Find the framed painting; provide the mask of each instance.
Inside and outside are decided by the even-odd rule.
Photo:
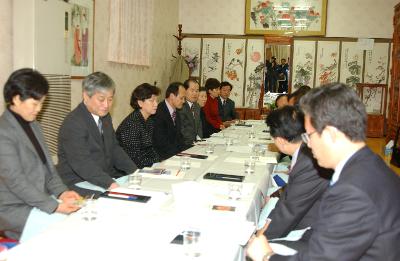
[[[374,45],[373,50],[366,50],[365,60],[364,83],[386,84],[387,82],[388,67],[389,57],[389,43],[379,43],[375,42]]]
[[[208,78],[215,78],[221,81],[222,67],[223,40],[222,38],[203,38],[202,50],[201,67],[201,75],[200,80],[201,80],[200,84],[203,86]]]
[[[223,81],[227,81],[232,84],[233,88],[230,97],[236,104],[242,106],[243,100],[243,92],[245,77],[245,65],[246,43],[246,39],[230,39],[226,38],[224,45],[224,58],[223,77]]]
[[[246,34],[279,35],[294,35],[298,36],[325,35],[327,6],[327,0],[276,0],[272,1],[268,0],[246,0],[245,31]]]
[[[342,42],[341,49],[341,55],[340,78],[340,82],[345,83],[351,87],[355,88],[357,83],[362,83],[362,75],[364,59],[363,54],[364,54],[363,50],[359,49],[357,46],[357,42]]]
[[[314,80],[315,72],[314,67],[315,63],[316,41],[309,41],[295,40],[293,46],[292,69],[292,91],[294,91],[300,87],[304,85],[310,86],[312,89],[314,86]]]
[[[245,92],[245,107],[252,108],[258,108],[258,104],[260,99],[261,88],[263,87],[264,77],[264,65],[265,67],[264,58],[264,39],[248,39],[247,42],[246,68],[245,73],[246,77]]]
[[[68,57],[71,67],[71,77],[77,79],[82,78],[93,72],[94,26],[94,0],[70,0],[71,8],[69,25],[69,29],[65,30],[69,33],[69,44]]]
[[[318,41],[317,55],[316,78],[316,86],[320,86],[326,84],[338,81],[339,70],[338,66],[339,60],[339,48],[340,42],[336,41]]]
[[[201,45],[201,38],[184,38],[182,42],[182,55],[187,63],[189,68],[190,73],[190,77],[196,78],[196,79],[200,77],[200,67]]]

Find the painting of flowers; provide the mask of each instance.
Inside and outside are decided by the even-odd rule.
[[[248,39],[247,48],[246,84],[245,89],[245,107],[253,108],[257,108],[259,103],[261,88],[263,83],[264,69],[264,39]]]
[[[373,50],[366,51],[366,56],[364,78],[364,82],[367,83],[386,84],[387,82],[388,63],[389,51],[389,43],[374,43]]]
[[[185,60],[188,65],[191,78],[192,77],[196,77],[196,78],[200,76],[200,62],[201,42],[201,38],[185,38],[182,43],[182,54],[185,59]]]
[[[311,35],[325,35],[326,13],[327,0],[246,0],[246,34],[284,35],[300,35],[304,36]]]
[[[346,83],[349,86],[355,88],[357,83],[360,83],[362,79],[363,59],[363,50],[357,49],[357,42],[342,42],[341,53],[340,79],[340,82]]]
[[[231,83],[233,87],[230,97],[235,103],[242,106],[243,96],[244,80],[245,52],[246,39],[225,39],[224,54],[223,81],[227,81]]]
[[[315,73],[314,69],[315,59],[314,60],[315,54],[315,45],[316,45],[315,41],[295,41],[293,49],[293,67],[292,86],[292,90],[295,90],[303,85],[307,85],[313,88],[314,84],[314,77]]]
[[[335,41],[318,41],[317,63],[316,74],[317,78],[316,79],[316,85],[319,86],[338,81],[338,76],[339,46],[339,42]]]

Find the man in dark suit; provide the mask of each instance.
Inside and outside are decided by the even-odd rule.
[[[266,122],[270,129],[270,134],[274,139],[274,143],[281,152],[292,156],[292,159],[288,182],[277,204],[268,217],[271,221],[265,234],[269,239],[284,237],[292,230],[303,229],[314,224],[319,209],[321,196],[325,191],[328,186],[329,178],[331,174],[330,170],[319,167],[316,161],[312,156],[311,150],[302,142],[301,134],[305,132],[304,127],[304,114],[292,106],[286,106],[273,111],[267,117]]]
[[[100,194],[92,190],[84,189],[75,185],[83,181],[87,181],[92,184],[107,189],[112,189],[119,186],[113,179],[133,172],[138,168],[119,145],[113,128],[112,121],[109,111],[112,105],[115,89],[115,85],[112,79],[104,73],[96,72],[89,75],[84,79],[82,84],[83,90],[83,102],[78,105],[65,119],[59,131],[58,153],[59,163],[57,167],[59,174],[68,186],[84,195]]]
[[[229,82],[222,82],[221,85],[220,91],[220,95],[218,99],[218,102],[219,114],[224,125],[229,126],[229,125],[231,121],[236,119],[237,117],[235,109],[235,105],[234,101],[229,98],[231,92],[233,87]]]
[[[183,85],[186,91],[186,101],[183,105],[181,109],[177,110],[180,117],[180,121],[181,132],[183,136],[185,145],[190,146],[197,140],[201,140],[203,136],[202,123],[200,117],[200,107],[197,102],[199,94],[199,83],[195,80],[190,79],[185,81]]]
[[[344,84],[336,83],[313,89],[301,98],[300,104],[305,113],[305,126],[306,132],[301,136],[311,149],[320,166],[335,169],[329,187],[322,197],[317,223],[313,227],[313,232],[306,246],[293,256],[285,257],[274,254],[265,236],[257,236],[251,240],[247,253],[255,260],[383,260],[390,261],[400,260],[400,206],[398,202],[400,195],[400,179],[385,163],[380,157],[376,155],[366,146],[365,135],[367,118],[365,106],[352,89]]]
[[[184,144],[184,140],[181,131],[181,125],[180,115],[176,111],[177,109],[181,109],[185,100],[185,95],[186,91],[182,83],[174,82],[169,85],[166,91],[166,96],[165,100],[159,103],[154,119],[153,144],[157,152],[160,156],[161,160],[164,160],[190,147]]]

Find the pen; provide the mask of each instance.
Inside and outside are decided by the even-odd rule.
[[[136,196],[130,196],[115,194],[108,194],[109,197],[115,197],[119,198],[130,199],[135,200],[139,198]]]
[[[109,194],[113,195],[117,195],[129,197],[138,197],[138,195],[125,193],[117,192],[109,191],[108,194],[111,195]]]

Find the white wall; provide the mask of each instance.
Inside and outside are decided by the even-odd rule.
[[[179,12],[179,0],[154,0],[154,14],[151,67],[142,67],[119,64],[108,62],[106,58],[108,45],[107,46],[109,21],[109,14],[108,1],[100,0],[96,2],[95,12],[94,69],[102,71],[111,76],[117,85],[115,101],[113,107],[112,113],[114,126],[117,127],[119,124],[131,111],[129,103],[132,90],[141,83],[147,82],[152,84],[157,80],[157,86],[163,89],[161,95],[160,100],[164,98],[165,90],[168,84],[171,71],[172,60],[172,54],[176,54],[177,41],[172,35],[177,33]],[[81,89],[79,81],[74,81],[72,85],[72,105],[79,103],[81,97],[80,93]]]
[[[12,55],[12,0],[1,0],[0,3],[0,48],[0,115],[4,109],[4,101],[2,93],[3,87],[5,82],[12,71],[13,64]]]
[[[392,38],[393,28],[392,21],[394,12],[393,8],[400,0],[328,0],[327,24],[326,33],[326,37],[353,37]],[[180,21],[183,25],[183,33],[206,34],[244,34],[245,22],[245,0],[204,0],[200,1],[196,0],[180,0]]]

